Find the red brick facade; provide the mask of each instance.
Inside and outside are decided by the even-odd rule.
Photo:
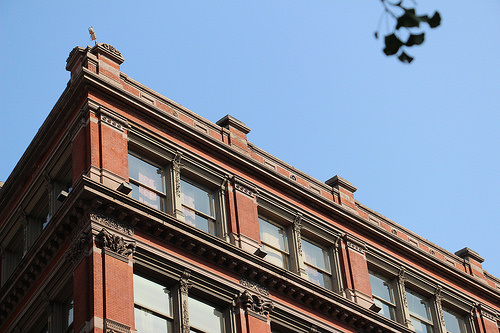
[[[99,44],[92,48],[74,48],[67,61],[70,83],[0,192],[0,245],[1,251],[0,332],[179,332],[200,331],[223,332],[419,332],[425,327],[434,332],[499,332],[500,312],[500,280],[481,269],[484,259],[468,248],[451,254],[356,201],[354,186],[337,175],[323,184],[250,143],[250,129],[229,114],[214,124],[133,80],[119,70],[124,57],[111,45]]]

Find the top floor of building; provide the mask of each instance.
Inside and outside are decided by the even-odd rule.
[[[369,208],[355,199],[356,187],[338,175],[321,182],[269,154],[248,140],[250,129],[242,122],[228,115],[213,123],[130,78],[119,70],[124,58],[114,47],[102,43],[90,48],[76,47],[68,56],[66,69],[72,73],[67,87],[0,192],[0,244],[2,251],[1,290],[8,289],[15,274],[41,244],[64,230],[54,222],[84,201],[87,209],[101,211],[150,235],[169,237],[161,222],[166,220],[194,227],[191,232],[202,232],[194,238],[229,249],[226,257],[247,254],[254,258],[263,258],[274,273],[285,278],[271,285],[283,283],[282,291],[290,289],[285,280],[310,281],[365,308],[383,312],[401,324],[413,316],[406,299],[434,299],[438,293],[445,310],[432,306],[434,317],[443,318],[443,311],[465,318],[475,310],[495,322],[499,320],[500,280],[482,269],[482,256],[467,248],[452,253],[438,246]],[[255,276],[264,276],[257,270]]]

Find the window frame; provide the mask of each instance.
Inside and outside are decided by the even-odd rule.
[[[223,326],[221,332],[231,332],[236,331],[236,319],[234,311],[232,311],[232,304],[236,291],[226,286],[214,287],[214,282],[203,276],[190,275],[188,282],[189,286],[187,294],[183,293],[181,286],[181,268],[172,266],[169,262],[163,260],[157,265],[152,266],[143,259],[139,259],[134,262],[134,276],[136,275],[165,287],[169,289],[170,293],[171,317],[160,314],[161,317],[168,317],[171,323],[172,332],[180,332],[185,312],[184,306],[188,306],[187,312],[189,317],[189,304],[188,299],[193,298],[214,308],[221,312],[223,317],[222,320]],[[134,323],[135,321],[135,309],[139,307],[148,308],[144,304],[136,303],[134,295]],[[192,332],[206,332],[194,326]]]
[[[413,329],[411,322],[414,316],[410,314],[406,298],[406,290],[408,289],[421,296],[426,298],[428,302],[433,325],[433,331],[438,332],[445,332],[445,327],[443,315],[443,309],[445,308],[453,311],[464,319],[465,328],[465,332],[473,331],[475,325],[474,320],[471,316],[471,311],[475,306],[473,301],[461,294],[456,289],[444,287],[443,285],[438,285],[416,271],[391,260],[374,248],[370,248],[367,254],[368,270],[374,272],[391,281],[393,294],[395,298],[396,306],[396,322]]]
[[[133,276],[134,282],[134,323],[136,323],[136,309],[149,313],[155,316],[165,320],[165,321],[170,324],[166,324],[171,327],[173,332],[174,318],[174,300],[172,296],[172,288],[165,283],[160,282],[156,279],[150,276],[145,275],[142,273],[138,273],[134,272]],[[149,307],[145,304],[139,303],[136,302],[135,292],[136,292],[135,278],[136,276],[164,287],[164,289],[168,289],[169,293],[170,309],[170,314],[161,313],[156,310]]]
[[[129,183],[134,186],[140,189],[142,187],[158,196],[159,198],[159,203],[160,207],[156,208],[143,201],[142,203],[150,207],[167,213],[172,212],[168,208],[168,194],[167,188],[168,180],[166,175],[168,174],[167,170],[167,166],[163,166],[159,163],[155,162],[155,160],[151,159],[146,155],[146,157],[134,151],[128,150],[128,171]],[[130,155],[137,159],[154,167],[161,171],[161,183],[162,190],[160,191],[140,182],[140,181],[131,177],[130,172]],[[134,198],[134,188],[129,195],[136,200],[142,202],[138,199]]]
[[[132,133],[129,137],[128,155],[131,155],[149,164],[162,170],[163,193],[145,185],[143,187],[159,196],[161,204],[164,208],[158,210],[173,216],[185,223],[185,217],[182,211],[181,194],[181,179],[182,179],[210,193],[213,199],[213,218],[214,232],[210,234],[229,241],[229,236],[227,232],[227,216],[225,198],[226,182],[229,177],[224,171],[214,165],[209,165],[205,161],[201,161],[190,153],[184,153],[162,143],[152,143],[143,137],[139,137]],[[130,176],[130,164],[129,167],[129,181],[132,185],[137,186],[138,180]],[[133,199],[133,189],[129,195]],[[149,206],[153,209],[157,208]]]
[[[291,260],[291,249],[295,248],[290,242],[291,237],[290,236],[289,227],[287,227],[266,216],[267,215],[258,214],[259,224],[259,229],[260,233],[261,243],[264,248],[269,248],[273,250],[282,254],[283,262],[283,267],[282,268],[288,270],[293,271],[293,266]],[[283,241],[285,248],[284,250],[279,249],[274,246],[263,241],[262,232],[260,225],[261,220],[283,231]]]
[[[423,295],[410,286],[411,287],[405,286],[405,298],[407,294],[411,294],[415,297],[426,303],[426,309],[430,318],[425,318],[421,317],[418,313],[411,311],[410,306],[407,301],[408,306],[408,310],[409,318],[413,326],[413,319],[420,322],[427,326],[430,326],[431,331],[434,332],[435,330],[435,323],[438,322],[435,317],[436,315],[436,310],[434,309],[435,305],[431,297],[429,296]]]
[[[303,253],[302,258],[303,265],[306,267],[308,266],[319,272],[319,273],[323,275],[327,275],[329,283],[329,287],[319,285],[324,288],[330,290],[334,289],[333,265],[334,266],[333,258],[332,254],[331,247],[324,246],[324,245],[304,235],[303,237],[301,234],[301,245]],[[305,250],[304,252],[302,241],[307,242],[321,249],[326,258],[324,256],[323,258],[329,267],[329,271],[323,270],[323,269],[312,264],[306,261]],[[306,279],[313,283],[316,283],[308,279],[310,278],[305,271],[306,275]]]
[[[385,304],[390,309],[389,313],[390,317],[384,316],[387,318],[392,320],[397,321],[398,315],[398,310],[396,297],[396,293],[394,289],[394,281],[379,273],[369,269],[369,276],[373,276],[380,279],[387,283],[389,290],[390,295],[392,298],[392,303],[373,293],[373,287],[372,290],[372,297]],[[392,313],[391,311],[392,308]]]

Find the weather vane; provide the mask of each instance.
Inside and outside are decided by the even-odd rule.
[[[97,44],[96,40],[96,36],[94,30],[94,28],[93,27],[89,27],[88,29],[91,39],[92,40],[96,43],[94,44]]]

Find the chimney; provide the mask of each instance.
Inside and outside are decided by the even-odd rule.
[[[229,131],[223,132],[223,141],[227,143],[231,146],[241,149],[245,153],[249,155],[250,154],[250,150],[248,146],[247,135],[251,130],[247,127],[246,127],[244,123],[233,117],[229,115],[227,115],[215,123]]]
[[[482,266],[482,262],[484,262],[484,258],[483,258],[476,252],[466,247],[458,251],[454,254],[467,261],[470,265],[472,275],[484,279],[484,275]]]
[[[333,188],[338,190],[339,194],[339,198],[338,199],[340,204],[347,206],[353,209],[356,209],[354,196],[354,192],[358,189],[346,180],[337,175],[324,182]],[[333,193],[335,199],[335,193]]]

